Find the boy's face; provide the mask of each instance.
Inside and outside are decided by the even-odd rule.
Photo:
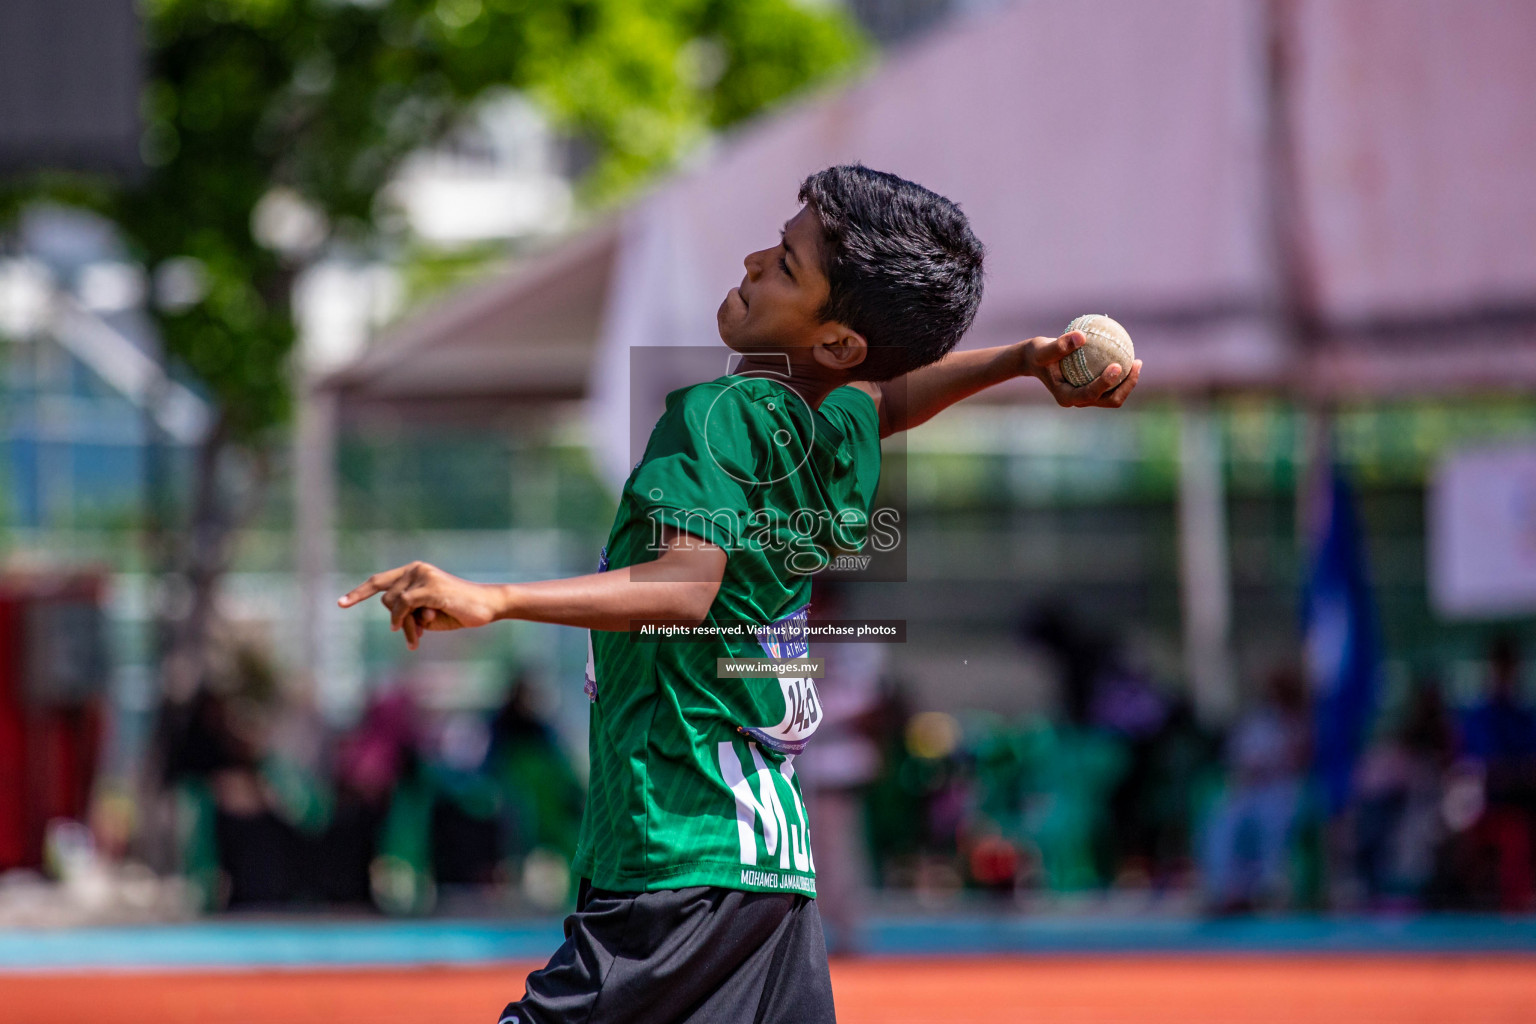
[[[745,353],[787,352],[793,363],[810,355],[809,350],[838,328],[822,320],[819,314],[829,294],[829,284],[822,270],[822,232],[811,208],[803,207],[784,227],[781,243],[772,248],[751,253],[743,260],[747,272],[740,285],[729,290],[717,313],[718,332],[726,345],[735,351]]]

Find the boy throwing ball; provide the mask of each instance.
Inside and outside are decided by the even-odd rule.
[[[1062,406],[1121,406],[1135,386],[1141,365],[1112,366],[1085,387],[1069,385],[1057,364],[1085,342],[1079,332],[984,350],[951,352],[971,324],[982,294],[983,249],[956,204],[909,181],[859,166],[839,166],[809,176],[779,244],[746,256],[744,280],[727,294],[717,313],[720,338],[742,358],[731,375],[674,392],[626,484],[597,573],[570,579],[503,585],[473,584],[421,562],[378,573],[339,601],[346,608],[379,593],[412,650],[426,631],[482,626],[499,619],[523,619],[589,629],[590,790],[574,867],[583,882],[561,946],[503,1013],[500,1024],[813,1024],[835,1021],[826,950],[815,904],[815,863],[794,762],[822,718],[813,679],[769,676],[718,677],[717,660],[801,655],[813,573],[826,564],[822,545],[805,543],[807,523],[822,524],[830,548],[857,551],[867,539],[883,437],[919,424],[961,399],[1013,377],[1035,376]],[[682,637],[655,629],[658,622],[688,625]]]

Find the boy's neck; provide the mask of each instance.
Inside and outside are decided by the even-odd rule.
[[[802,398],[812,409],[816,409],[829,393],[844,382],[828,380],[805,367],[797,365],[786,356],[745,354],[732,371],[732,375],[765,377],[777,381],[789,388]]]

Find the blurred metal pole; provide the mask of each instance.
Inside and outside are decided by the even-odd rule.
[[[1180,583],[1186,668],[1197,713],[1205,724],[1216,725],[1229,721],[1237,706],[1230,649],[1231,595],[1228,536],[1221,441],[1218,420],[1206,402],[1194,399],[1181,411],[1180,465],[1178,513],[1180,544]]]
[[[299,670],[309,689],[308,697],[323,703],[323,668],[329,664],[328,625],[336,610],[332,591],[336,557],[335,518],[336,397],[333,391],[313,387],[302,370],[298,390],[294,442],[296,554],[300,599],[298,605]]]
[[[1291,351],[1291,392],[1301,404],[1314,404],[1333,390],[1333,382],[1321,379],[1315,371],[1318,354],[1328,340],[1328,328],[1323,319],[1320,276],[1315,257],[1317,249],[1302,173],[1298,139],[1295,78],[1301,58],[1301,12],[1297,0],[1269,0],[1265,7],[1267,74],[1264,153],[1266,176],[1267,220],[1278,326]]]
[[[1297,549],[1304,566],[1309,558],[1313,522],[1329,486],[1333,455],[1334,383],[1315,370],[1319,355],[1329,342],[1329,326],[1322,315],[1322,284],[1315,256],[1317,248],[1302,176],[1298,138],[1297,75],[1303,56],[1302,6],[1299,0],[1268,0],[1265,9],[1267,75],[1266,152],[1268,215],[1271,257],[1277,289],[1276,315],[1278,328],[1292,353],[1290,389],[1301,424],[1297,457],[1295,523]]]

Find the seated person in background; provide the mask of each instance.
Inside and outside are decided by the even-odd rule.
[[[1365,752],[1356,775],[1353,830],[1355,867],[1369,900],[1378,904],[1384,901],[1418,902],[1434,873],[1436,853],[1444,834],[1442,807],[1445,775],[1455,751],[1455,730],[1438,681],[1430,677],[1417,682],[1405,713],[1394,729]]]
[[[1519,691],[1520,659],[1513,637],[1504,636],[1495,641],[1490,651],[1490,675],[1488,696],[1467,714],[1463,723],[1463,754],[1481,768],[1485,779],[1486,809],[1474,829],[1482,843],[1492,849],[1496,862],[1499,909],[1512,913],[1531,909],[1533,892],[1531,835],[1536,803],[1536,713],[1522,703]]]
[[[1310,756],[1310,729],[1304,680],[1294,668],[1274,670],[1267,680],[1265,698],[1236,724],[1228,740],[1229,779],[1226,792],[1213,810],[1206,834],[1204,866],[1207,895],[1217,912],[1237,912],[1284,901],[1287,861],[1292,830],[1300,807]]]

